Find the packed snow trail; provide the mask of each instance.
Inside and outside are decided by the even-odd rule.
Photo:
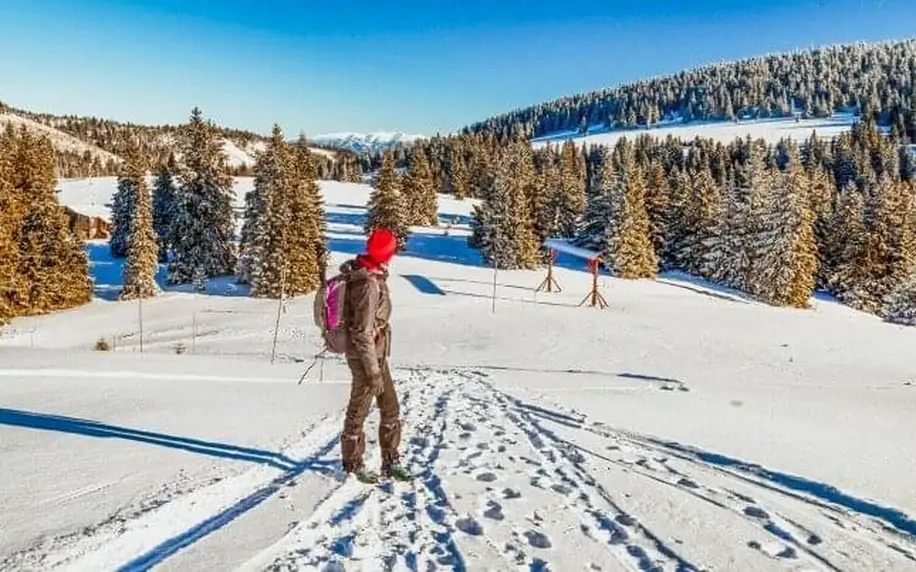
[[[713,569],[770,570],[912,570],[916,563],[916,537],[908,530],[912,517],[839,492],[824,495],[825,487],[801,487],[786,475],[656,438],[621,430],[530,395],[502,389],[482,372],[415,370],[394,372],[404,415],[403,461],[416,475],[415,482],[368,485],[338,478],[340,416],[330,416],[302,433],[302,439],[277,455],[278,465],[256,467],[190,491],[166,484],[162,494],[82,532],[45,542],[0,562],[0,569],[57,570],[229,569],[251,571],[383,569],[387,570],[478,569],[691,571]],[[371,412],[367,423],[368,463],[376,467],[381,458],[374,444],[378,413]]]

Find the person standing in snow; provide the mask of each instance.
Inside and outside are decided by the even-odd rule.
[[[372,231],[366,243],[366,252],[343,264],[339,269],[346,283],[344,322],[348,330],[348,343],[346,358],[352,377],[351,391],[342,435],[341,452],[344,471],[364,482],[378,482],[378,475],[365,467],[363,460],[365,449],[364,423],[373,399],[380,409],[379,443],[382,451],[382,476],[408,481],[410,476],[400,463],[399,447],[401,438],[400,410],[398,398],[388,366],[391,343],[391,330],[389,322],[392,309],[387,281],[388,273],[387,267],[398,247],[397,235],[387,229],[379,228]]]

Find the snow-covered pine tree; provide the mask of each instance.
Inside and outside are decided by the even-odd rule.
[[[307,141],[304,137],[300,137],[293,149],[291,166],[290,207],[290,221],[287,244],[288,270],[286,280],[286,295],[293,296],[309,293],[316,290],[320,283],[320,260],[324,253],[326,246],[325,234],[326,226],[323,202]]]
[[[239,244],[239,253],[237,258],[235,271],[237,279],[237,283],[251,285],[251,278],[252,260],[260,242],[256,235],[263,231],[262,222],[264,218],[263,211],[265,206],[258,188],[254,187],[245,193],[245,206]]]
[[[510,222],[512,230],[512,240],[515,259],[513,267],[527,269],[536,267],[540,260],[540,247],[535,230],[535,221],[531,206],[531,196],[534,192],[535,178],[535,170],[531,146],[526,142],[513,144],[509,150],[509,166],[512,188],[510,203]]]
[[[580,159],[575,145],[571,140],[567,140],[561,148],[559,169],[560,173],[561,200],[560,227],[561,237],[572,237],[575,233],[578,219],[585,211],[587,201],[585,181],[580,168]]]
[[[178,211],[177,192],[174,180],[174,176],[178,170],[177,162],[174,153],[170,153],[168,161],[160,170],[154,182],[153,191],[153,223],[159,247],[158,258],[160,262],[168,262],[168,253],[171,247],[172,227]]]
[[[109,247],[112,258],[124,258],[127,254],[129,238],[134,209],[134,199],[136,195],[136,191],[144,175],[144,168],[135,164],[133,170],[129,161],[123,164],[117,180],[117,189],[113,196],[112,201],[111,231],[109,241]]]
[[[509,165],[504,161],[499,161],[492,172],[492,187],[484,191],[485,198],[482,203],[474,206],[471,224],[471,234],[468,239],[469,246],[481,251],[482,258],[488,266],[503,269],[515,268],[516,257],[514,248],[511,206],[513,190]]]
[[[450,160],[449,164],[450,186],[452,193],[456,199],[461,200],[468,198],[471,194],[469,178],[469,171],[466,159],[463,150],[463,144],[459,143],[454,143],[450,148]]]
[[[782,306],[806,307],[814,287],[817,268],[816,246],[814,234],[814,213],[810,204],[810,180],[801,166],[797,148],[793,143],[788,143],[786,150],[786,173],[773,173],[773,190],[766,198],[767,249],[761,252],[762,259],[755,289],[757,295],[763,300],[771,304]]]
[[[374,228],[386,228],[396,234],[399,240],[399,250],[405,247],[409,231],[405,215],[402,197],[398,183],[398,177],[395,171],[395,163],[393,154],[389,151],[384,154],[382,166],[374,182],[368,205],[368,215],[363,229],[368,235]]]
[[[562,196],[562,190],[558,166],[551,148],[547,153],[536,175],[536,182],[533,188],[534,192],[533,209],[535,220],[534,228],[540,244],[550,237],[559,237],[566,236],[567,228],[563,221]]]
[[[864,220],[864,198],[853,182],[849,182],[844,191],[839,194],[835,211],[830,226],[831,231],[828,252],[830,263],[830,273],[828,283],[828,290],[843,302],[849,300],[858,280],[856,264],[860,257],[865,243],[866,235]]]
[[[916,272],[898,285],[886,298],[883,309],[883,314],[887,322],[898,324],[912,326],[916,326]]]
[[[7,323],[19,313],[16,302],[20,279],[18,274],[19,258],[18,232],[21,224],[22,206],[15,193],[12,181],[12,166],[10,161],[11,141],[9,137],[13,130],[0,134],[0,325]]]
[[[584,215],[580,223],[579,230],[574,240],[575,245],[601,253],[605,252],[614,233],[609,227],[615,214],[614,209],[617,203],[613,200],[612,193],[614,189],[615,176],[611,150],[603,146],[590,156],[590,164],[591,168],[590,185],[591,190]]]
[[[726,215],[727,223],[720,234],[726,243],[721,251],[714,279],[731,287],[753,293],[754,273],[759,267],[759,253],[766,249],[765,241],[769,238],[764,232],[765,198],[772,187],[772,178],[764,163],[765,151],[762,141],[751,141],[749,137],[743,144],[747,157],[746,161],[737,165],[734,173],[734,185],[730,192]]]
[[[90,301],[92,286],[88,271],[88,256],[80,243],[70,232],[67,218],[57,199],[54,150],[46,138],[36,136],[22,128],[14,139],[14,148],[11,153],[14,195],[23,198],[24,206],[18,232],[20,289],[17,304],[22,314],[35,315],[75,307]]]
[[[667,179],[670,195],[666,217],[664,250],[661,256],[661,267],[666,270],[680,269],[679,253],[689,244],[690,236],[687,229],[687,218],[686,213],[692,192],[690,176],[682,167],[674,166]]]
[[[817,287],[826,288],[829,275],[829,264],[827,258],[827,250],[829,242],[829,225],[834,212],[834,184],[827,170],[818,162],[812,160],[811,165],[805,168],[808,179],[809,201],[815,216],[815,236],[817,247],[818,269],[816,280]]]
[[[617,178],[617,185],[623,185],[626,190],[614,194],[614,198],[621,200],[621,204],[615,209],[619,217],[615,224],[617,234],[613,243],[612,261],[618,276],[627,279],[652,278],[658,271],[658,260],[651,240],[650,223],[645,201],[645,184],[644,175],[636,164],[632,153],[628,152],[624,156],[620,171]]]
[[[438,222],[438,206],[436,189],[428,158],[421,145],[415,145],[411,152],[409,168],[411,191],[410,195],[411,205],[409,210],[412,219],[409,223],[419,226],[436,226]]]
[[[292,153],[279,126],[274,124],[271,136],[263,153],[259,154],[254,170],[254,203],[260,207],[253,210],[253,217],[250,223],[243,257],[247,259],[252,297],[279,298],[283,289],[288,260],[286,253],[290,236],[290,228],[292,221],[291,203],[293,182],[291,177]]]
[[[710,169],[707,165],[701,164],[691,176],[691,184],[692,192],[689,196],[683,212],[683,222],[686,233],[685,241],[678,255],[678,266],[688,272],[695,274],[702,274],[705,268],[705,262],[718,239],[715,230],[723,210],[723,202],[721,194]]]
[[[127,260],[123,270],[123,286],[120,296],[121,300],[129,300],[156,296],[159,292],[156,276],[158,269],[159,250],[156,240],[156,234],[154,228],[150,193],[145,178],[145,171],[139,149],[133,148],[127,153],[125,174],[132,182],[130,187],[133,194],[130,200],[134,210],[130,222],[130,231],[127,242]]]
[[[193,108],[189,123],[182,129],[182,149],[178,180],[178,200],[179,208],[173,227],[172,247],[173,256],[169,263],[169,284],[194,283],[198,289],[203,289],[206,278],[231,274],[235,268],[236,256],[234,244],[235,218],[232,204],[234,199],[233,179],[229,173],[227,158],[222,139],[212,123],[204,120],[200,109]]]
[[[650,235],[657,258],[661,260],[666,249],[668,221],[670,216],[669,210],[670,196],[670,190],[664,167],[659,161],[652,161],[646,175],[646,196],[645,201],[650,225],[649,229]]]
[[[855,267],[852,291],[848,293],[845,300],[857,308],[874,313],[880,313],[886,298],[899,284],[908,279],[916,265],[916,235],[914,205],[914,198],[911,185],[896,179],[887,172],[874,187],[869,185],[870,191],[865,210],[865,235],[861,249],[854,263]]]

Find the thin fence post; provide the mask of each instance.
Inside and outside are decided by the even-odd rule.
[[[142,354],[144,350],[143,345],[143,308],[142,301],[143,297],[142,294],[138,298],[138,304],[139,326],[139,341],[140,353]]]
[[[496,299],[497,285],[498,263],[494,267],[493,281],[492,290],[492,303],[491,312],[495,314],[496,308]]]
[[[192,354],[197,352],[196,351],[197,324],[197,310],[195,309],[192,314]]]
[[[280,318],[284,300],[285,290],[286,264],[281,270],[281,289],[280,296],[278,303],[275,326],[271,354],[271,364],[275,363],[276,351],[276,347],[278,338]]]

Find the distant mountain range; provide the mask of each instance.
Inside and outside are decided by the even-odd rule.
[[[356,133],[345,132],[341,133],[327,134],[309,137],[309,142],[320,147],[349,150],[361,154],[369,154],[382,152],[392,148],[413,144],[416,140],[427,138],[421,135],[398,132]]]

